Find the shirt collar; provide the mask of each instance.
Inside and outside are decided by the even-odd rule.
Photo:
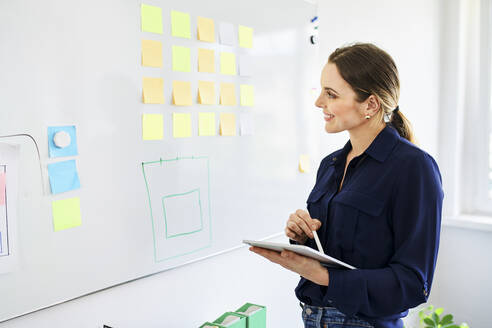
[[[365,153],[380,162],[384,162],[391,152],[393,148],[398,141],[400,137],[397,131],[391,126],[388,123],[383,130],[379,133],[369,146],[364,152]],[[329,164],[334,164],[343,158],[346,158],[348,154],[352,147],[350,140],[348,140],[344,147],[332,154],[331,158],[329,160]]]

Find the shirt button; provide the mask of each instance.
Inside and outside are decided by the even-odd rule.
[[[306,312],[307,315],[311,315],[312,313],[312,311],[309,307],[308,309],[307,307]]]
[[[337,157],[333,157],[332,160],[332,161],[336,161],[337,159]]]

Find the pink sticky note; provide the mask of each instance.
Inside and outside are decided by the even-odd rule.
[[[5,200],[6,182],[6,176],[5,172],[0,172],[0,205],[5,205]]]

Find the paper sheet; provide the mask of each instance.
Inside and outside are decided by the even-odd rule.
[[[220,104],[222,105],[229,106],[233,106],[237,105],[235,89],[235,87],[234,83],[221,83],[220,86]]]
[[[4,201],[0,206],[0,232],[1,236],[0,245],[0,274],[18,270],[19,266],[19,250],[17,236],[17,208],[22,205],[18,204],[19,179],[19,162],[20,146],[6,143],[0,143],[0,189],[2,189],[0,196]],[[34,181],[32,187],[37,187]]]
[[[252,48],[253,46],[253,29],[245,26],[239,25],[238,29],[239,39],[239,43],[240,47],[247,48]]]
[[[79,177],[77,171],[76,164],[75,160],[66,160],[68,161],[57,162],[48,164],[48,170],[49,178],[51,189],[52,194],[57,194],[81,188],[80,187],[80,182]]]
[[[155,78],[143,77],[143,91],[142,95],[143,99],[143,103],[148,104],[164,104],[164,82],[162,78]]]
[[[150,32],[155,33],[162,34],[162,8],[145,4],[141,4],[141,27],[143,32]]]
[[[81,225],[80,198],[76,197],[74,198],[52,201],[52,209],[54,232],[59,231],[79,226]]]
[[[4,172],[3,171],[3,166],[0,166],[0,168],[2,171],[0,171],[0,205],[5,205],[5,201],[6,183],[6,173]]]
[[[163,140],[163,114],[142,114],[142,136],[143,140]]]
[[[215,112],[205,112],[203,113],[199,113],[199,127],[198,125],[199,132],[199,136],[214,136],[217,134],[216,133]]]
[[[172,61],[173,71],[190,72],[192,72],[191,71],[190,48],[186,47],[178,46],[172,46]]]
[[[221,22],[219,26],[219,35],[220,43],[226,45],[232,46],[234,42],[234,29],[232,24],[230,23]]]
[[[198,17],[197,22],[197,36],[198,40],[206,42],[211,42],[211,43],[215,42],[215,35],[214,20],[212,19],[202,17]]]
[[[240,85],[240,100],[241,106],[246,106],[250,107],[254,106],[254,89],[253,85],[242,85],[244,84]]]
[[[179,81],[173,81],[173,104],[179,106],[191,106],[192,104],[191,86],[191,82]]]
[[[236,62],[235,55],[234,53],[226,52],[221,52],[220,54],[220,58],[221,74],[228,75],[236,75]]]
[[[162,67],[163,58],[162,53],[162,44],[160,41],[150,40],[142,40],[142,65],[150,67]]]
[[[215,73],[215,62],[214,58],[215,58],[214,50],[204,49],[199,48],[198,51],[198,71],[201,72],[211,73]]]
[[[191,137],[191,114],[189,113],[173,113],[173,134],[174,138],[182,138]]]
[[[235,136],[236,134],[236,119],[235,114],[231,113],[221,113],[220,116],[220,135],[223,136]]]
[[[215,87],[214,82],[210,81],[199,81],[198,84],[198,103],[201,104],[212,105],[216,103],[215,91]]]
[[[174,11],[171,11],[171,24],[172,36],[177,37],[186,38],[190,39],[191,38],[190,27],[190,15],[187,13],[176,11],[172,10]]]

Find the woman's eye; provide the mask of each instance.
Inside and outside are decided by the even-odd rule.
[[[336,98],[336,96],[330,92],[327,92],[328,97],[331,98]]]

